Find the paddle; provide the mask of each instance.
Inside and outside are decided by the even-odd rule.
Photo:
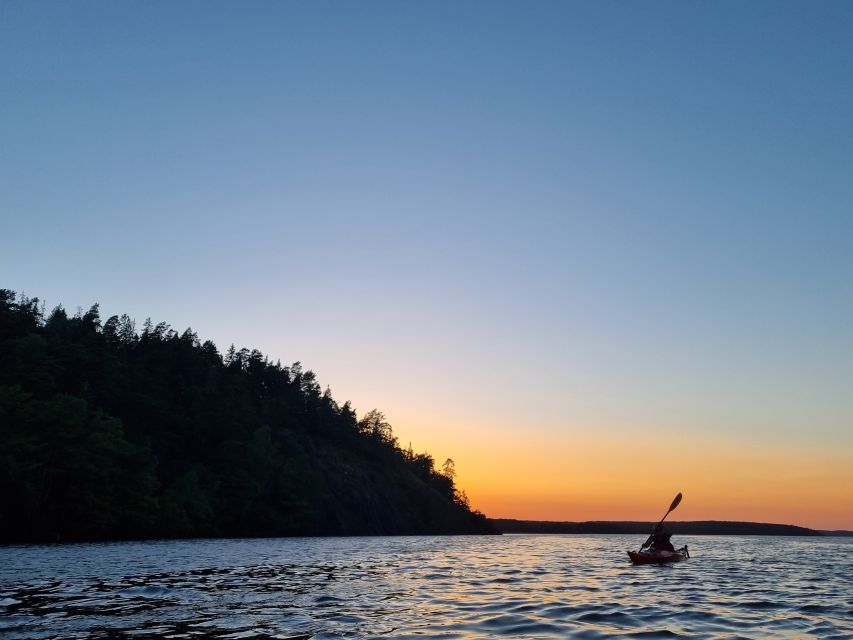
[[[662,524],[663,522],[670,513],[677,508],[680,503],[682,499],[682,494],[679,492],[672,502],[670,508],[663,517],[658,524]],[[640,552],[644,548],[650,543],[653,538],[654,533],[652,533],[644,544],[640,548]]]

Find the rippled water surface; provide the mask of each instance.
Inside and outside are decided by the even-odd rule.
[[[676,541],[689,543],[693,558],[675,565],[631,567],[624,551],[642,542],[635,536],[541,536],[509,535],[496,537],[401,537],[175,541],[0,548],[0,638],[108,638],[112,639],[271,638],[307,639],[388,637],[486,638],[490,637],[689,638],[853,638],[853,540],[840,538],[686,537]]]

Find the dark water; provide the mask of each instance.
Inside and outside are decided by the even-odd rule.
[[[0,548],[0,638],[133,638],[137,639],[244,638],[366,638],[370,637],[519,638],[853,638],[853,540],[840,538],[684,537],[694,557],[677,565],[632,567],[623,551],[641,542],[636,536],[505,536],[497,537],[444,537],[277,539],[126,543]]]

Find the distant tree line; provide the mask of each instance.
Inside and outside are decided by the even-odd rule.
[[[647,535],[656,523],[650,522],[620,521],[597,521],[575,522],[545,521],[530,521],[510,519],[491,519],[490,521],[499,532],[506,533],[582,534],[626,534]],[[674,534],[689,535],[768,535],[791,536],[815,536],[824,534],[819,531],[794,525],[766,523],[727,521],[673,521],[666,524],[667,528]]]
[[[297,362],[289,366],[274,363],[257,350],[230,348],[223,355],[211,341],[202,341],[189,328],[180,334],[165,323],[146,320],[140,331],[126,314],[101,321],[98,304],[70,316],[60,305],[47,314],[40,301],[0,288],[0,542],[57,541],[164,537],[493,532],[483,515],[470,509],[466,496],[454,485],[455,465],[449,459],[439,472],[431,455],[401,448],[386,417],[376,409],[359,418],[349,402],[337,404],[328,388],[322,390],[314,373]]]

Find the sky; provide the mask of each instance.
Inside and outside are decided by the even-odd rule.
[[[847,2],[288,2],[3,2],[0,9],[0,285],[72,310],[99,302],[103,318],[122,313],[191,328],[224,349],[232,343],[311,368],[339,401],[385,412],[401,443],[456,462],[457,482],[488,516],[555,520],[658,519],[678,491],[685,493],[674,519],[754,520],[853,530],[853,5]]]

